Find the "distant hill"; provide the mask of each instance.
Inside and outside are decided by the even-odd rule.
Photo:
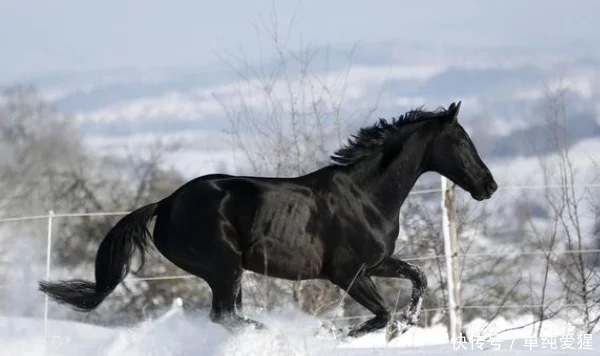
[[[349,117],[371,105],[378,104],[373,116],[382,117],[395,116],[420,104],[433,108],[455,100],[463,100],[463,121],[468,126],[483,115],[495,132],[485,135],[487,154],[500,157],[527,155],[544,150],[544,128],[536,114],[545,85],[554,85],[560,77],[569,87],[569,99],[575,110],[569,124],[570,143],[586,138],[600,136],[596,109],[600,99],[600,55],[591,50],[573,45],[569,48],[533,47],[455,47],[440,48],[426,45],[397,42],[363,44],[349,56],[349,51],[335,47],[315,49],[309,68],[323,77],[337,75],[350,62],[352,66],[345,84],[353,94],[346,97],[343,114]],[[236,97],[235,84],[241,78],[223,62],[210,67],[191,69],[160,69],[143,71],[127,68],[89,72],[55,73],[30,79],[44,95],[61,109],[76,116],[86,134],[96,136],[126,136],[142,133],[159,134],[183,132],[189,134],[198,131],[220,131],[226,127],[225,112],[213,94],[228,98]],[[269,73],[278,63],[267,62],[247,68],[253,73]],[[291,63],[287,74],[292,76],[301,69]]]

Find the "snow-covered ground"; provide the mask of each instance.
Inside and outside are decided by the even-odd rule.
[[[334,355],[469,355],[473,354],[490,355],[522,354],[533,355],[565,355],[596,354],[600,347],[600,334],[586,336],[564,321],[555,320],[545,322],[540,338],[526,339],[536,334],[531,326],[498,334],[502,330],[528,323],[532,319],[526,315],[510,322],[500,318],[487,326],[482,335],[489,337],[495,335],[498,343],[489,340],[479,343],[476,337],[466,343],[449,343],[445,327],[441,325],[428,328],[414,328],[387,345],[382,331],[348,341],[339,341],[329,337],[315,335],[319,322],[313,318],[290,310],[269,314],[259,314],[255,317],[270,326],[268,331],[249,330],[233,336],[221,327],[210,322],[206,315],[191,316],[183,314],[180,309],[174,309],[160,319],[146,322],[135,328],[106,328],[79,323],[53,320],[49,322],[46,341],[44,341],[44,320],[36,319],[0,317],[0,355],[99,356],[125,355],[129,356],[214,355],[232,356],[243,355],[269,356]],[[481,320],[475,320],[465,326],[468,334],[477,335],[487,323]]]
[[[498,351],[488,342],[484,344],[486,352],[469,343],[459,348],[448,340],[445,326],[439,325],[424,329],[416,327],[387,345],[383,332],[373,333],[357,339],[342,341],[314,336],[319,327],[316,319],[290,311],[256,317],[271,327],[267,332],[248,331],[237,335],[230,335],[219,326],[211,323],[206,316],[183,316],[177,309],[162,320],[147,322],[135,328],[106,328],[73,322],[51,321],[45,334],[43,320],[0,316],[0,355],[42,355],[55,356],[86,355],[150,355],[283,355],[287,356],[308,355],[455,355],[520,353],[530,355],[563,355],[596,354],[600,347],[600,334],[595,334],[589,350],[583,350],[576,329],[560,319],[544,322],[543,339],[525,339],[536,334],[532,326],[498,334],[503,341]],[[178,138],[185,141],[187,149],[177,153],[169,163],[187,177],[220,171],[222,167],[232,170],[236,165],[224,135],[190,135]],[[536,158],[514,158],[506,161],[497,161],[490,164],[503,190],[497,193],[496,204],[509,200],[522,192],[508,188],[523,185],[542,185],[539,165]],[[593,158],[600,157],[600,140],[590,139],[578,143],[571,150],[582,183],[593,182],[595,177],[587,177],[597,163]],[[141,135],[136,138],[88,139],[90,147],[105,151],[116,150],[126,143],[134,152],[136,146],[152,139]],[[484,335],[490,336],[500,331],[530,323],[532,317],[525,315],[516,320],[497,319],[485,329]],[[475,320],[465,326],[469,335],[478,335],[486,323],[482,320]],[[566,349],[565,336],[572,333],[572,349]],[[550,341],[549,337],[555,337],[555,349],[541,343]],[[538,346],[526,347],[526,341],[537,341]],[[538,190],[525,190],[537,195]],[[217,148],[208,152],[207,147]],[[547,159],[555,159],[554,154]],[[26,294],[18,294],[21,299]]]

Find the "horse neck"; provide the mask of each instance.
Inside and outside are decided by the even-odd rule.
[[[408,134],[404,141],[404,145],[398,155],[384,172],[380,171],[379,165],[381,154],[378,154],[377,159],[366,159],[365,161],[357,163],[354,170],[354,178],[358,185],[362,187],[364,191],[372,197],[373,201],[387,218],[394,219],[398,217],[401,206],[418,179],[425,170],[424,163],[427,147],[430,141],[428,136],[421,133],[414,132]]]

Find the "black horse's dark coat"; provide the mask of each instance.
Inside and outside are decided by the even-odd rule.
[[[413,283],[412,300],[404,316],[393,325],[402,332],[417,321],[427,280],[420,268],[392,257],[399,230],[399,209],[421,173],[435,171],[450,178],[478,200],[489,199],[497,187],[491,174],[480,158],[468,135],[456,120],[460,105],[452,103],[449,108],[431,112],[414,110],[390,122],[382,120],[370,127],[361,129],[346,145],[335,153],[332,164],[307,175],[291,178],[246,177],[216,174],[195,178],[161,201],[141,208],[120,220],[101,243],[96,260],[96,283],[77,280],[52,283],[42,282],[41,289],[57,300],[84,310],[94,309],[122,281],[129,269],[129,261],[135,249],[144,250],[152,239],[145,226],[152,217],[156,216],[153,239],[156,248],[173,263],[185,270],[206,280],[213,292],[212,319],[230,328],[241,325],[258,323],[238,316],[235,307],[241,305],[240,280],[244,269],[274,277],[296,280],[321,278],[329,280],[347,291],[350,296],[375,314],[374,318],[352,329],[350,335],[355,336],[383,327],[390,321],[390,313],[370,276],[409,278]]]

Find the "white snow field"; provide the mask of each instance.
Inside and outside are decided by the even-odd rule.
[[[47,339],[44,343],[44,320],[37,319],[0,317],[0,355],[7,356],[43,355],[50,356],[121,356],[164,356],[185,355],[208,356],[217,355],[228,356],[249,355],[264,356],[345,355],[351,356],[370,355],[498,355],[516,354],[538,356],[545,355],[594,355],[600,350],[600,334],[589,335],[581,334],[568,323],[555,320],[545,322],[540,339],[534,338],[526,339],[534,334],[531,326],[496,335],[500,342],[469,340],[473,343],[453,344],[448,341],[445,327],[414,328],[387,345],[382,331],[348,341],[339,341],[329,337],[318,337],[314,335],[318,328],[318,320],[294,311],[282,311],[268,315],[260,314],[254,316],[268,325],[270,330],[260,332],[252,329],[233,336],[221,327],[210,322],[206,314],[193,317],[184,315],[180,309],[174,309],[161,318],[144,323],[135,328],[106,328],[81,323],[51,320],[48,324]],[[531,321],[530,317],[524,316],[510,322],[500,318],[488,326],[484,334],[490,336],[499,331]],[[476,335],[486,322],[476,320],[466,325],[467,332]]]

